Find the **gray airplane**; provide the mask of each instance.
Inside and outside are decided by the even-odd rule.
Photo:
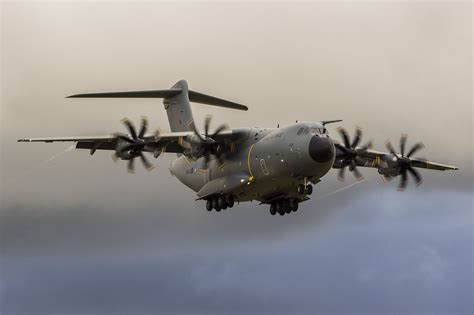
[[[384,144],[389,152],[372,151],[372,142],[359,146],[362,135],[361,129],[357,128],[352,142],[344,129],[338,129],[343,142],[333,141],[326,128],[327,124],[342,121],[300,122],[281,128],[245,128],[229,129],[225,124],[210,133],[210,117],[206,118],[203,133],[197,131],[190,106],[191,102],[242,110],[249,110],[246,106],[190,90],[183,79],[167,90],[155,90],[80,94],[69,96],[69,98],[163,98],[170,126],[171,133],[156,132],[152,135],[147,135],[147,121],[144,117],[139,132],[129,119],[122,120],[129,133],[118,133],[102,136],[35,138],[20,139],[19,142],[45,142],[68,141],[76,142],[76,149],[89,149],[92,156],[97,150],[114,150],[113,159],[128,160],[128,171],[134,172],[134,159],[139,158],[147,169],[151,170],[153,166],[142,152],[149,152],[157,159],[162,153],[176,153],[177,157],[170,166],[170,172],[184,184],[197,193],[197,200],[206,200],[206,209],[219,211],[234,207],[234,203],[256,200],[263,204],[270,204],[270,213],[282,215],[297,211],[299,203],[308,200],[313,191],[313,185],[319,183],[332,167],[338,169],[338,177],[343,181],[346,168],[359,180],[364,178],[357,167],[375,167],[385,180],[400,176],[399,190],[406,189],[409,173],[419,186],[423,180],[416,168],[439,170],[454,170],[458,168],[412,157],[424,146],[419,142],[406,151],[407,135],[402,135],[400,142],[400,151],[396,152],[389,140]]]

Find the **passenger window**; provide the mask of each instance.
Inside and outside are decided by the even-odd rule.
[[[264,174],[265,175],[269,175],[269,172],[266,166],[265,160],[263,159],[261,159],[260,162],[261,167],[262,171]]]

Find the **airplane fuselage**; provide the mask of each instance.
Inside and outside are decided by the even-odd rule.
[[[172,164],[169,171],[184,184],[198,193],[207,183],[221,180],[221,185],[226,186],[225,179],[237,176],[244,185],[238,185],[230,192],[239,201],[257,200],[265,202],[279,196],[295,199],[303,199],[306,194],[297,191],[297,186],[310,181],[314,184],[330,170],[333,164],[335,156],[334,144],[322,124],[313,122],[301,122],[282,128],[251,128],[239,129],[239,132],[248,135],[232,145],[232,149],[225,157],[224,163],[220,164],[217,160],[212,160],[207,169],[201,169],[202,158],[194,160],[181,154]]]

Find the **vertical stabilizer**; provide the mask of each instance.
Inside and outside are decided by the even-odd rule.
[[[181,92],[171,97],[165,98],[163,102],[167,113],[171,131],[174,132],[186,131],[190,131],[194,129],[194,121],[191,108],[189,99],[188,86],[187,82],[184,80],[179,80],[170,90],[180,90]]]

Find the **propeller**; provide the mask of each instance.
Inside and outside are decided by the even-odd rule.
[[[155,134],[155,139],[147,140],[144,137],[145,134],[148,128],[148,122],[146,118],[142,116],[141,126],[138,134],[134,125],[130,120],[126,118],[121,121],[126,126],[131,136],[124,134],[118,134],[116,135],[118,139],[122,140],[122,145],[119,144],[113,157],[114,159],[121,158],[128,160],[127,169],[130,173],[134,173],[134,158],[139,157],[143,164],[146,169],[150,171],[154,167],[143,154],[143,151],[148,143],[154,142],[159,136],[160,133],[158,129]],[[156,157],[156,150],[155,155]]]
[[[211,116],[206,116],[204,123],[204,136],[198,132],[193,123],[192,128],[195,135],[188,137],[180,144],[192,155],[199,157],[203,157],[201,164],[201,169],[207,169],[212,155],[218,160],[219,164],[223,164],[223,156],[225,147],[223,142],[217,141],[216,138],[220,133],[229,127],[225,124],[220,125],[212,134],[209,133],[211,120]]]
[[[425,146],[420,142],[414,144],[405,156],[405,152],[407,139],[407,135],[403,134],[400,139],[400,154],[396,153],[390,141],[388,139],[385,144],[387,149],[392,155],[392,161],[395,162],[400,171],[399,175],[401,175],[400,184],[399,182],[398,190],[402,191],[406,188],[408,181],[408,173],[412,176],[415,181],[417,186],[421,185],[422,181],[422,177],[418,171],[412,167],[411,162],[411,157]]]
[[[351,142],[348,134],[344,128],[338,128],[337,130],[341,136],[343,141],[343,145],[338,145],[339,149],[337,153],[336,160],[338,160],[343,164],[339,170],[338,175],[338,180],[344,181],[345,169],[348,165],[350,171],[353,173],[357,180],[362,180],[363,176],[357,168],[357,164],[362,164],[365,162],[359,156],[359,154],[365,151],[373,146],[372,141],[370,141],[361,147],[357,147],[361,141],[362,137],[362,129],[357,126],[353,140]]]

